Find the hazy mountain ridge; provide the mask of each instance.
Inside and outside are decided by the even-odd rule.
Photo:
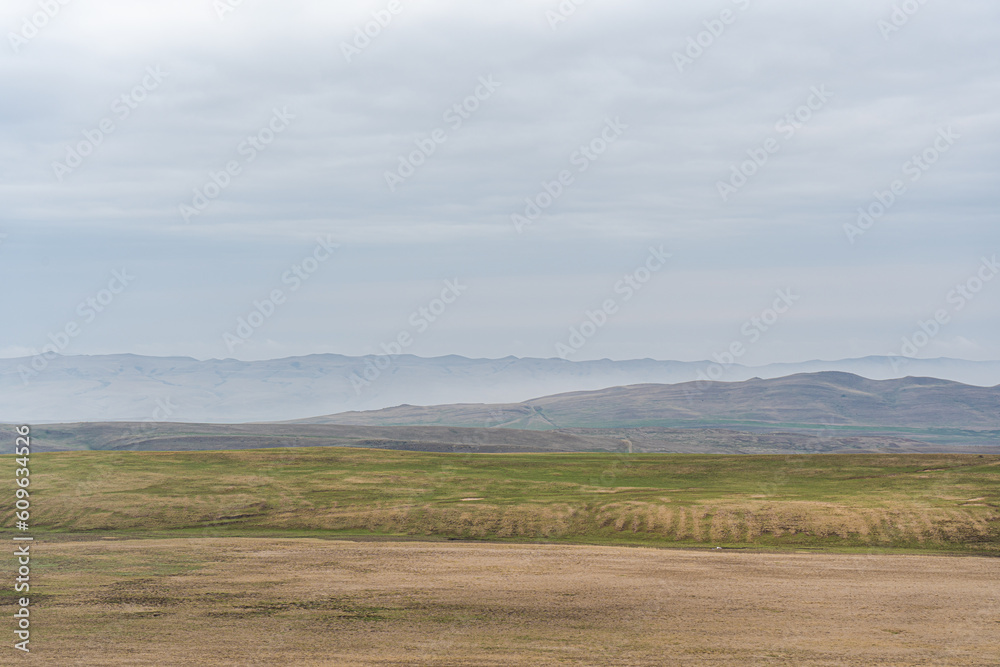
[[[0,359],[0,421],[32,423],[90,421],[177,421],[214,423],[292,420],[354,410],[372,410],[400,404],[517,403],[541,396],[647,383],[672,384],[697,380],[712,369],[713,377],[723,370],[722,380],[731,381],[784,376],[792,373],[834,370],[849,372],[875,379],[919,374],[984,386],[1000,385],[1000,362],[974,362],[948,359],[906,360],[899,365],[887,357],[780,364],[757,367],[733,365],[726,368],[706,362],[638,360],[572,361],[534,358],[470,359],[454,355],[432,358],[401,355],[390,359],[327,354],[248,362],[231,359],[202,361],[185,357],[152,357],[126,354],[97,356],[56,356],[38,371],[32,370],[32,358]],[[488,418],[477,425],[496,425]]]
[[[589,392],[573,392],[537,398],[521,403],[488,405],[464,404],[433,406],[403,405],[376,411],[341,413],[299,421],[305,423],[373,425],[436,425],[469,426],[491,423],[506,428],[538,429],[623,429],[643,427],[748,428],[755,430],[902,436],[949,444],[1000,444],[1000,387],[979,387],[933,378],[871,380],[842,372],[823,372],[730,383],[699,382],[670,385],[648,384],[624,386]]]
[[[631,385],[545,396],[519,403],[422,406],[402,405],[373,411],[341,413],[279,423],[96,422],[38,425],[32,431],[37,450],[205,450],[319,446],[340,446],[446,452],[564,452],[581,451],[743,453],[765,454],[818,452],[1000,452],[1000,387],[977,387],[935,378],[871,380],[843,372],[822,372],[730,383],[712,382]]]

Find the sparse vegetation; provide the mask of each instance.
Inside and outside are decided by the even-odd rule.
[[[32,659],[46,665],[335,665],[436,666],[675,665],[991,665],[1000,651],[995,593],[998,560],[905,555],[757,553],[561,545],[346,541],[268,538],[209,538],[47,542],[39,552],[39,590],[34,596]]]

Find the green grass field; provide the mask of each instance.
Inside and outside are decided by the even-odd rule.
[[[1000,456],[848,454],[793,456],[738,456],[662,454],[447,454],[326,447],[265,450],[193,452],[67,452],[34,454],[31,464],[32,519],[35,533],[56,538],[277,535],[286,536],[372,536],[636,544],[668,546],[921,550],[1000,554]],[[12,525],[11,509],[6,509],[5,525]]]

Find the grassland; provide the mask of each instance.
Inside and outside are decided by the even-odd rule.
[[[337,448],[296,448],[292,449],[196,452],[67,452],[36,454],[32,459],[33,518],[36,529],[54,539],[91,535],[124,537],[349,536],[564,542],[633,545],[855,550],[882,549],[958,552],[995,555],[1000,553],[1000,455],[891,455],[731,456],[639,454],[446,454]]]
[[[32,654],[41,665],[414,665],[454,666],[645,665],[991,665],[999,651],[1000,608],[995,593],[1000,561],[1000,455],[827,454],[802,456],[726,456],[671,454],[449,454],[328,447],[185,452],[51,452],[32,455]],[[14,592],[0,593],[0,614],[11,612]]]

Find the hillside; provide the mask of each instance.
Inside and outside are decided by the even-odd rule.
[[[604,428],[649,425],[673,425],[678,422],[737,421],[779,424],[825,424],[835,426],[890,426],[924,428],[1000,429],[1000,387],[985,388],[929,378],[876,381],[845,373],[825,372],[764,380],[757,378],[739,383],[696,382],[667,385],[647,384],[616,387],[595,391],[564,393],[512,404],[466,404],[423,406],[403,405],[375,411],[342,413],[301,420],[295,423],[333,423],[366,425],[415,424],[481,425],[491,423],[508,428],[549,429],[575,427]]]
[[[376,411],[342,413],[304,420],[298,423],[332,423],[366,425],[485,425],[538,430],[577,428],[614,429],[648,427],[748,428],[753,430],[809,432],[823,436],[893,434],[938,442],[1000,445],[1000,387],[984,388],[931,378],[909,378],[877,381],[841,372],[823,372],[763,380],[758,378],[738,383],[709,382],[668,385],[645,384],[546,396],[521,403],[493,405],[467,404],[432,406],[404,405]]]
[[[101,451],[165,451],[238,450],[283,447],[357,447],[375,449],[471,453],[562,452],[658,452],[718,454],[789,454],[831,452],[923,452],[941,450],[917,440],[896,436],[861,436],[849,434],[759,433],[729,429],[670,429],[660,428],[535,430],[500,428],[476,428],[441,426],[364,426],[329,424],[219,424],[89,422],[35,426],[32,431],[35,450],[43,452],[92,450]],[[0,448],[0,453],[11,453],[14,441],[6,440]],[[988,451],[980,448],[949,447],[947,451]]]

